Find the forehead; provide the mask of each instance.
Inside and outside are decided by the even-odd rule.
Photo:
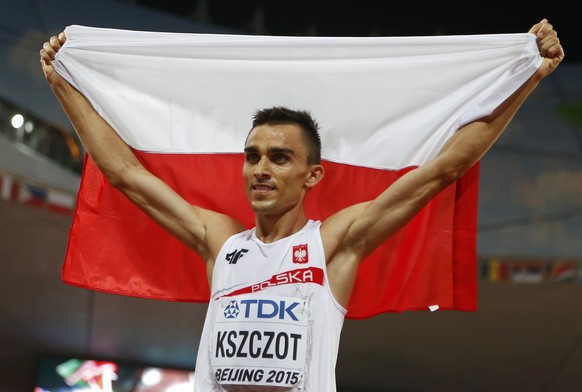
[[[245,144],[245,147],[269,148],[276,147],[283,147],[290,148],[296,151],[303,149],[306,150],[307,148],[304,141],[303,132],[299,126],[294,124],[278,124],[276,125],[266,124],[258,125],[250,131]]]

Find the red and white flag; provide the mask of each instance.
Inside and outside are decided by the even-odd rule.
[[[15,179],[11,176],[6,174],[0,174],[0,199],[8,201],[17,201],[20,193],[20,183]]]
[[[278,105],[310,111],[321,125],[325,178],[306,198],[308,217],[322,220],[345,206],[373,198],[406,172],[430,160],[460,126],[488,114],[534,73],[541,61],[533,34],[412,37],[376,37],[356,38],[244,36],[149,32],[70,26],[65,30],[68,38],[55,63],[57,71],[78,88],[131,147],[147,167],[193,204],[231,215],[252,228],[255,219],[244,195],[242,179],[243,147],[255,110]],[[465,177],[442,192],[407,225],[362,263],[347,317],[362,318],[382,312],[424,309],[436,304],[441,309],[476,310],[476,237],[478,164]],[[209,293],[203,261],[153,222],[108,184],[90,160],[86,161],[62,277],[69,284],[113,293],[179,301],[206,301]]]

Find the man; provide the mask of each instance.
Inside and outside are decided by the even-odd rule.
[[[53,70],[52,61],[66,38],[63,33],[42,45],[41,62],[45,77],[67,114],[92,159],[110,182],[148,215],[205,260],[211,289],[211,298],[196,366],[196,391],[246,390],[335,391],[334,370],[342,324],[360,262],[383,242],[402,227],[439,192],[457,180],[482,157],[500,135],[521,105],[542,79],[554,71],[565,56],[557,35],[545,18],[528,31],[537,36],[538,47],[544,59],[536,73],[490,115],[462,127],[447,142],[434,160],[406,174],[373,200],[351,206],[332,215],[322,223],[311,221],[304,212],[303,203],[307,193],[323,179],[324,169],[320,163],[320,145],[316,122],[306,113],[283,108],[271,108],[257,112],[245,144],[245,161],[243,169],[246,195],[255,213],[256,228],[249,230],[231,217],[190,204],[158,178],[149,173],[109,124],[100,117],[84,97]],[[244,268],[236,262],[245,258]]]

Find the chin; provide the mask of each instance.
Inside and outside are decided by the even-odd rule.
[[[279,204],[272,201],[256,201],[251,203],[251,207],[256,215],[273,216],[279,216],[284,214],[290,210],[285,208]]]
[[[270,212],[273,208],[274,207],[272,203],[273,202],[263,201],[252,201],[251,203],[251,207],[255,213],[265,213]]]

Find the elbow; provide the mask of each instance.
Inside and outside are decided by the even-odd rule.
[[[127,187],[127,183],[122,176],[116,175],[105,175],[106,178],[111,186],[116,189],[121,191]]]
[[[477,163],[479,154],[470,151],[463,154],[459,154],[453,159],[446,160],[442,162],[442,168],[441,173],[444,181],[450,184],[454,183],[462,177]]]
[[[448,186],[452,184],[461,178],[469,169],[471,165],[464,165],[460,164],[458,165],[450,165],[442,170],[441,174],[439,179],[442,184],[443,188]]]
[[[130,179],[129,170],[126,168],[113,168],[111,167],[98,165],[97,166],[112,187],[118,190],[122,191],[128,188]]]

